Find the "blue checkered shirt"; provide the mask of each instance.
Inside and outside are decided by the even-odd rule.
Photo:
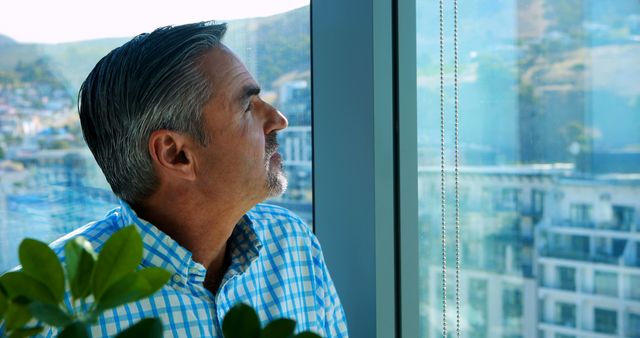
[[[61,258],[64,253],[64,243],[70,238],[80,235],[88,239],[98,251],[107,239],[117,230],[133,223],[142,235],[144,250],[141,267],[161,267],[171,272],[172,278],[162,289],[149,298],[106,311],[91,329],[92,337],[109,337],[146,317],[160,317],[164,324],[165,336],[182,337],[222,337],[221,326],[222,320],[230,308],[240,302],[249,304],[255,308],[264,326],[269,321],[282,317],[297,320],[296,332],[311,330],[325,337],[348,337],[345,314],[324,261],[320,245],[310,228],[291,212],[280,207],[260,203],[244,216],[236,226],[228,243],[230,265],[215,295],[203,287],[206,271],[202,265],[192,260],[191,253],[151,224],[137,217],[134,211],[122,201],[121,206],[113,210],[102,220],[91,223],[58,240],[51,245]],[[43,333],[49,337],[57,335],[55,328]]]

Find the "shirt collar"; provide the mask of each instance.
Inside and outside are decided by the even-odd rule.
[[[174,282],[181,279],[190,283],[203,284],[207,272],[205,267],[192,259],[192,253],[149,222],[137,216],[134,210],[124,201],[120,200],[121,212],[119,219],[119,228],[133,224],[141,235],[143,243],[143,259],[141,266],[146,267],[157,266],[165,269],[175,276],[180,276]],[[246,213],[236,225],[228,242],[230,258],[230,265],[223,279],[222,284],[234,276],[245,272],[253,261],[258,258],[262,243],[254,229],[254,221]]]
[[[250,213],[244,215],[240,221],[236,225],[228,242],[228,250],[230,257],[230,264],[221,283],[223,285],[234,276],[243,274],[248,269],[252,262],[258,258],[263,245],[255,229],[255,221],[251,218]]]

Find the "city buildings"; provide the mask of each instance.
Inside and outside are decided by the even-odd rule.
[[[543,165],[461,168],[462,279],[461,284],[461,297],[464,301],[462,318],[465,337],[516,337],[539,338],[640,337],[640,236],[637,211],[640,207],[640,175],[612,175],[586,176],[576,173],[573,165]],[[440,248],[439,169],[424,167],[419,171],[419,193],[422,201],[434,201],[421,216],[421,254],[431,259],[422,261],[424,302],[422,308],[424,331],[436,336],[441,329],[441,281]],[[454,265],[450,264],[448,274],[448,298],[451,327],[454,323]],[[447,206],[450,232],[454,225],[452,196]],[[449,257],[454,257],[454,251],[448,250]]]

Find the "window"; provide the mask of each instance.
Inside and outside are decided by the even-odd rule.
[[[506,285],[503,288],[502,302],[503,314],[503,325],[507,328],[514,330],[518,332],[521,330],[523,309],[522,309],[523,301],[521,287]]]
[[[592,214],[592,205],[583,204],[579,203],[580,204],[572,204],[570,210],[570,220],[572,226],[583,227],[591,227],[592,218],[591,214]]]
[[[532,215],[536,224],[539,221],[541,216],[544,214],[544,191],[536,189],[532,189],[531,194],[531,203]]]
[[[556,323],[562,326],[572,327],[576,327],[576,304],[571,304],[559,302],[556,305]]]
[[[627,282],[626,286],[627,292],[627,298],[631,299],[632,300],[640,300],[640,288],[636,287],[640,284],[640,276],[638,275],[631,275],[627,276]]]
[[[639,338],[640,336],[640,314],[636,313],[628,313],[627,316],[627,324],[626,335],[624,336],[631,338]]]
[[[632,207],[626,206],[612,205],[613,217],[613,223],[614,229],[618,230],[629,231],[634,221],[635,213],[635,209]]]
[[[470,316],[469,321],[471,326],[471,329],[477,337],[487,337],[486,332],[488,323],[486,322],[488,301],[488,284],[486,280],[474,279],[470,279],[469,284],[469,296]]]
[[[594,308],[594,320],[595,324],[594,326],[595,332],[603,333],[616,334],[617,332],[617,312],[614,310],[610,310],[598,308]]]
[[[559,288],[565,290],[576,291],[576,269],[567,267],[557,267],[558,278]]]
[[[516,286],[522,292],[522,336],[533,337],[539,331],[548,338],[563,330],[552,323],[540,323],[541,318],[555,322],[555,303],[584,298],[611,301],[584,294],[593,294],[592,273],[596,268],[620,274],[637,272],[625,264],[636,257],[628,241],[621,256],[613,241],[630,237],[593,226],[612,220],[611,205],[632,206],[637,209],[640,130],[637,82],[640,72],[638,61],[640,4],[634,0],[610,2],[580,0],[472,1],[459,3],[460,173],[461,208],[462,286],[479,279],[487,280],[489,311],[477,311],[471,306],[461,308],[463,337],[475,336],[470,321],[479,322],[470,312],[484,316],[487,337],[511,335],[504,322],[503,286]],[[329,232],[318,226],[320,237],[340,244],[341,252],[332,258],[340,262],[352,253],[348,266],[366,266],[367,271],[344,268],[342,283],[352,285],[353,306],[379,304],[366,317],[376,327],[357,335],[390,337],[400,331],[407,337],[437,337],[442,328],[440,300],[453,298],[455,288],[449,287],[443,297],[441,282],[433,273],[441,270],[440,141],[439,7],[437,1],[381,1],[370,5],[334,0],[312,2],[314,33],[314,121],[331,126],[331,133],[323,134],[321,128],[315,128],[316,182],[336,177],[335,196],[316,184],[316,212],[327,210],[323,218],[332,220]],[[445,11],[445,165],[447,238],[448,280],[453,279],[455,206],[453,161],[454,135],[453,55],[452,6],[447,0]],[[574,320],[585,336],[593,335],[592,313],[594,304],[575,303]],[[578,267],[575,290],[557,290],[555,266]],[[607,238],[608,256],[598,257],[595,250],[597,237]],[[372,170],[363,165],[356,174],[345,165],[354,156],[358,163],[375,163]],[[330,169],[320,169],[320,158],[331,153],[336,154]],[[449,329],[455,327],[455,304],[448,301]],[[392,330],[377,320],[390,314]],[[375,247],[361,256],[360,243]],[[517,191],[517,203],[509,202],[510,189]],[[530,208],[529,199],[536,199],[538,217]],[[389,297],[383,290],[396,289],[398,298]],[[463,286],[463,303],[471,299]],[[539,287],[538,280],[550,283],[549,288]],[[372,282],[364,289],[362,277]],[[346,126],[333,123],[341,119]],[[392,311],[387,304],[399,307]]]
[[[76,109],[76,97],[80,84],[101,57],[136,34],[189,17],[178,23],[215,19],[212,15],[247,17],[246,7],[240,14],[226,13],[234,6],[219,6],[212,4],[210,10],[199,12],[188,5],[174,10],[170,15],[152,12],[161,8],[146,7],[143,17],[166,17],[144,26],[137,19],[132,21],[120,20],[118,24],[94,22],[94,28],[103,24],[111,29],[99,36],[83,35],[77,27],[69,28],[73,36],[65,35],[64,28],[57,30],[60,22],[75,22],[74,18],[65,18],[63,12],[50,14],[57,20],[39,37],[26,36],[32,31],[13,29],[13,33],[0,31],[0,161],[0,273],[17,265],[17,247],[22,238],[29,237],[50,241],[88,222],[102,217],[118,203],[83,140]],[[303,1],[301,8],[279,6],[279,14],[266,7],[253,18],[229,21],[228,31],[223,41],[242,59],[261,85],[263,98],[277,107],[288,117],[290,127],[279,133],[279,142],[289,183],[286,195],[268,202],[281,205],[293,211],[313,226],[312,179],[310,42],[309,5]],[[31,22],[32,12],[12,13],[23,16],[22,22]],[[74,10],[75,18],[86,14]]]
[[[594,282],[595,288],[594,293],[604,295],[615,297],[619,296],[618,295],[618,277],[616,273],[605,272],[599,271],[595,272]]]
[[[468,1],[459,3],[459,106],[460,188],[468,191],[467,204],[460,209],[461,239],[464,252],[462,268],[462,284],[477,274],[488,274],[490,289],[503,297],[500,310],[486,312],[486,323],[502,323],[487,327],[487,336],[501,336],[514,327],[510,315],[521,311],[520,335],[532,337],[540,330],[547,338],[556,335],[555,326],[580,327],[588,337],[594,326],[587,318],[595,306],[606,306],[604,297],[593,297],[593,304],[565,302],[592,293],[612,297],[625,297],[637,291],[622,294],[617,282],[625,269],[640,269],[630,236],[604,230],[633,231],[640,193],[637,176],[640,172],[640,93],[637,80],[640,76],[640,3],[632,0],[608,2],[582,0],[560,1],[544,0],[508,1]],[[438,2],[416,0],[417,114],[417,164],[419,185],[436,187],[435,191],[420,190],[418,194],[419,226],[420,268],[436,269],[441,263],[441,222],[440,187],[441,115],[439,9]],[[454,270],[455,207],[454,184],[454,145],[453,12],[452,2],[445,2],[445,52],[444,101],[445,219],[447,224],[449,269]],[[419,336],[431,337],[442,328],[441,318],[428,315],[436,311],[422,311],[420,321],[429,321],[431,330]],[[441,287],[439,283],[424,283],[431,296],[429,304],[421,300],[421,306],[433,310]],[[520,289],[522,304],[513,301],[515,293],[504,285]],[[604,312],[599,330],[605,326],[610,314]],[[532,222],[534,230],[532,236],[525,235]],[[553,323],[541,324],[542,318],[553,319]],[[607,229],[600,226],[606,223],[615,223]],[[449,321],[448,328],[455,327],[455,321]],[[463,322],[469,317],[462,309]],[[469,329],[465,334],[470,337],[475,334]]]

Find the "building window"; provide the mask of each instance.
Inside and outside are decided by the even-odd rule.
[[[594,308],[594,328],[595,332],[613,334],[617,334],[617,312],[614,310],[610,310],[598,308]]]
[[[640,338],[640,314],[636,313],[628,313],[627,316],[627,325],[626,332],[625,336],[631,338]]]
[[[556,305],[556,321],[555,321],[558,325],[570,327],[576,327],[576,305],[568,303],[557,302]]]
[[[502,302],[503,314],[503,325],[507,328],[517,330],[521,330],[523,310],[522,295],[522,291],[521,287],[505,285],[503,288]]]
[[[568,267],[557,267],[557,271],[558,283],[560,289],[574,291],[576,290],[576,269]]]
[[[630,230],[633,223],[634,223],[635,211],[634,207],[614,205],[612,206],[613,216],[613,228],[616,230],[626,231]]]
[[[532,216],[535,224],[537,223],[544,214],[544,191],[537,189],[532,189],[531,196],[531,204]]]
[[[475,337],[486,337],[487,324],[486,320],[487,316],[488,284],[486,280],[476,279],[469,279],[469,289],[468,296],[469,294],[468,302],[470,308],[469,313],[469,318],[470,328],[474,334]]]
[[[587,228],[593,227],[592,218],[592,206],[587,204],[572,204],[570,207],[570,221],[572,226],[579,227],[589,227]]]
[[[594,275],[594,293],[608,296],[617,297],[618,293],[618,274],[609,272],[596,271]]]
[[[640,300],[640,286],[640,275],[628,275],[627,278],[626,288],[627,290],[627,298],[634,300]]]

